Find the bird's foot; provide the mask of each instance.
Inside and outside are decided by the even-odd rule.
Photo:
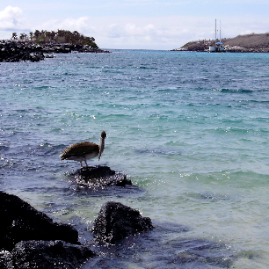
[[[97,167],[98,166],[87,166],[80,169],[83,170],[87,170],[85,171],[90,170],[91,170]]]

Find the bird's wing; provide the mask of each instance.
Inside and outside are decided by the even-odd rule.
[[[89,142],[80,142],[82,143],[77,143],[70,146],[64,149],[63,153],[59,156],[62,160],[72,156],[80,155],[89,154],[93,152],[99,152],[99,147],[97,144]]]

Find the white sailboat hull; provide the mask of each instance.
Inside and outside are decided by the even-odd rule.
[[[209,52],[226,52],[225,47],[223,45],[219,46],[215,45],[216,46],[209,46]]]

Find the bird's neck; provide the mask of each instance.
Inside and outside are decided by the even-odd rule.
[[[102,153],[103,153],[105,146],[105,139],[101,137],[100,140],[100,147],[99,154],[98,158],[100,159]]]

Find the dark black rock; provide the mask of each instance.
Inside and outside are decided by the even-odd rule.
[[[73,174],[75,177],[77,183],[83,185],[85,185],[90,188],[95,188],[109,186],[121,186],[132,185],[131,180],[127,180],[125,175],[121,173],[115,173],[115,171],[110,169],[110,167],[106,166],[98,166],[94,167],[87,167],[80,169]]]
[[[44,56],[43,52],[40,52],[39,51],[35,52],[29,53],[29,57],[28,59],[33,62],[38,62],[36,61],[44,60],[45,56]]]
[[[78,231],[70,225],[54,223],[48,216],[43,213],[38,211],[15,195],[11,195],[0,191],[0,214],[1,218],[0,225],[0,249],[12,250],[16,243],[25,240],[61,240],[72,243],[78,244]]]
[[[14,268],[13,264],[12,257],[11,253],[7,251],[1,251],[0,254],[0,269],[12,269]]]
[[[74,245],[61,241],[22,241],[15,246],[11,253],[13,258],[13,264],[16,269],[27,269],[31,268],[48,269],[73,269],[78,268],[86,261],[91,257],[95,256],[95,253],[91,251],[91,250],[84,246]]]
[[[113,244],[129,235],[134,235],[138,233],[153,229],[153,226],[150,218],[141,216],[138,210],[135,210],[129,207],[117,202],[107,202],[101,209],[97,218],[94,222],[92,230],[94,236],[97,241],[103,243],[111,243]]]
[[[33,47],[33,45],[29,43],[13,42],[15,41],[11,42],[0,43],[0,62],[2,61],[9,62],[28,61],[32,61],[34,62],[42,60],[45,58],[43,52],[37,47]]]
[[[110,53],[107,51],[102,50],[97,47],[92,47],[88,45],[76,45],[68,43],[64,43],[56,44],[53,43],[37,44],[31,41],[5,41],[0,43],[0,62],[8,62],[29,61],[33,61],[33,62],[37,61],[44,60],[45,57],[43,53],[70,53],[73,51],[91,53]]]

